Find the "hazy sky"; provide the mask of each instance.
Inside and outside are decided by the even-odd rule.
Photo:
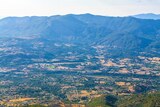
[[[101,15],[120,16],[124,16],[141,13],[155,13],[160,14],[160,0],[0,0],[0,16],[31,16],[35,15],[42,16],[46,15],[48,16],[58,14],[67,14],[71,13],[78,14],[85,13],[89,13]]]

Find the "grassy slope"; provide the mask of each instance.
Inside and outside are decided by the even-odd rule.
[[[119,101],[118,106],[119,107],[160,107],[160,91],[159,93],[149,94],[137,95],[129,96],[125,98],[123,98],[123,99]]]
[[[117,103],[117,104],[115,103],[112,105],[108,103],[111,101],[107,101],[106,98],[107,98],[106,96],[102,96],[97,98],[92,99],[87,105],[86,103],[86,107],[160,107],[160,92],[150,94],[152,93],[149,94],[143,94],[128,96],[122,96],[118,102]],[[44,106],[37,105],[34,105],[30,106],[25,106],[28,107],[42,107]]]
[[[87,105],[87,107],[110,107],[109,104],[108,106],[105,100],[105,96],[100,96],[102,97],[95,98],[90,101]]]

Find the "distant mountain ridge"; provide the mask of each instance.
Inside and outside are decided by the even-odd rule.
[[[90,44],[104,45],[108,47],[111,47],[125,49],[144,49],[148,47],[152,47],[157,48],[157,46],[160,40],[160,20],[147,20],[139,19],[132,17],[111,17],[101,16],[89,14],[79,14],[81,15],[67,14],[69,15],[65,15],[61,16],[59,15],[47,17],[39,17],[35,16],[31,17],[8,17],[0,20],[0,37],[33,37],[31,36],[38,37],[48,39],[52,39],[56,41],[67,42],[77,43]]]
[[[160,14],[146,13],[148,14],[141,14],[135,15],[132,17],[143,19],[152,19],[156,20],[160,19]]]
[[[5,16],[0,16],[0,20],[1,19],[5,18]]]

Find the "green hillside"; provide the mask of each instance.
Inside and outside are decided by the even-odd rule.
[[[104,107],[110,107],[110,106],[106,104],[105,97],[103,96],[101,97],[99,97],[94,99],[87,104],[87,107],[99,107],[97,106]]]
[[[87,105],[87,107],[113,107],[117,105],[115,105],[117,100],[118,100],[117,97],[110,95],[106,95],[108,96],[103,96],[96,98],[92,99]]]
[[[128,96],[119,101],[118,106],[119,107],[160,107],[160,92],[158,93],[151,94],[150,92],[150,94],[146,94],[138,95]]]
[[[154,93],[145,94],[136,95],[128,96],[120,96],[117,100],[117,97],[109,95],[110,96],[102,96],[91,100],[87,105],[87,107],[160,107],[160,92],[156,93],[152,94]]]

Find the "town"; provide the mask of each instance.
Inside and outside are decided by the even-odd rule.
[[[11,106],[21,106],[39,104],[46,106],[50,105],[59,104],[64,105],[75,104],[80,104],[82,107],[93,99],[105,95],[112,95],[119,96],[130,95],[138,93],[149,92],[154,92],[159,91],[160,87],[160,56],[145,55],[145,52],[141,53],[137,56],[131,57],[113,57],[106,51],[105,47],[101,45],[87,46],[78,46],[77,44],[61,43],[49,42],[45,42],[38,40],[26,40],[12,39],[9,43],[5,40],[1,40],[2,44],[0,46],[0,78],[1,76],[0,85],[0,105]]]

